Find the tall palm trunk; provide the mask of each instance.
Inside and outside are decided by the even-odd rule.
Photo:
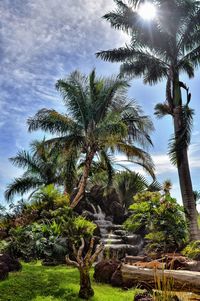
[[[183,143],[182,149],[179,148],[176,155],[177,159],[177,164],[179,179],[180,186],[185,214],[188,221],[189,228],[190,240],[195,240],[200,239],[200,232],[198,227],[197,216],[196,203],[194,197],[192,184],[189,165],[188,156],[188,152],[187,145]],[[174,89],[173,93],[174,99],[174,103],[175,107],[173,111],[174,127],[175,137],[177,144],[179,136],[183,129],[182,110],[181,90],[180,89],[178,76],[174,82]]]
[[[75,208],[79,202],[82,198],[84,194],[87,183],[87,180],[89,175],[91,164],[95,154],[95,151],[90,151],[86,156],[85,164],[84,167],[82,176],[80,182],[78,186],[78,191],[73,200],[70,206],[71,208]]]

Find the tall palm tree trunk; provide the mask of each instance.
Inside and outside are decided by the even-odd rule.
[[[95,151],[90,151],[86,156],[85,164],[84,167],[82,176],[80,182],[78,186],[78,191],[73,200],[70,206],[72,209],[76,207],[79,202],[82,198],[84,194],[87,183],[88,178],[92,161],[94,157],[95,153]]]
[[[189,228],[190,240],[196,240],[200,239],[200,231],[198,227],[197,219],[197,215],[196,204],[194,197],[192,184],[189,166],[187,144],[180,149],[178,149],[177,154],[177,164],[179,179],[180,186],[185,214],[188,221]],[[174,110],[174,124],[175,138],[177,142],[177,140],[180,134],[182,127],[182,106],[177,106]]]

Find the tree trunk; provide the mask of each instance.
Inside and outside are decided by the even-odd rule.
[[[84,164],[83,174],[81,178],[80,182],[78,186],[78,191],[73,200],[70,206],[72,209],[76,207],[79,202],[82,198],[84,194],[88,178],[92,161],[94,157],[95,153],[95,151],[91,151],[86,155],[85,166]]]
[[[181,158],[178,162],[177,166],[178,170],[179,180],[182,197],[182,199],[187,220],[188,220],[189,228],[190,240],[196,240],[200,239],[200,232],[198,227],[197,216],[196,203],[194,197],[191,178],[188,158],[187,147],[188,146],[184,146],[183,148],[178,150],[178,154],[177,156]],[[174,109],[174,121],[175,137],[179,138],[178,137],[178,133],[180,133],[180,129],[182,124],[181,111],[181,107]]]
[[[197,216],[196,203],[194,197],[192,184],[189,165],[188,156],[188,148],[185,142],[182,143],[182,148],[178,148],[176,154],[177,160],[177,164],[179,179],[180,186],[182,197],[183,204],[187,220],[188,220],[189,228],[190,240],[195,240],[200,239],[200,232],[198,227]],[[174,107],[173,111],[174,127],[175,138],[177,143],[180,138],[180,133],[182,133],[183,129],[182,106],[182,101],[181,90],[179,82],[179,78],[178,74],[174,74],[173,89],[173,103]]]
[[[141,285],[142,286],[149,286],[153,289],[157,289],[163,286],[164,291],[170,290],[168,291],[180,291],[191,292],[199,294],[200,292],[200,272],[195,272],[183,270],[168,270],[150,269],[133,266],[124,264],[121,268],[122,276],[124,283],[129,283],[129,286]]]
[[[91,286],[90,276],[89,274],[89,270],[88,268],[83,266],[84,267],[79,267],[80,277],[80,286],[79,297],[87,300],[94,295],[94,292]]]

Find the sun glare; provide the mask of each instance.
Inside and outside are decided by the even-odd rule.
[[[139,8],[138,12],[141,17],[146,20],[151,20],[155,18],[156,14],[156,9],[154,5],[150,3],[146,3],[142,4]]]

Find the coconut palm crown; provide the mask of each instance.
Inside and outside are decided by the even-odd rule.
[[[109,78],[97,78],[94,69],[88,77],[77,71],[70,74],[66,79],[58,81],[56,85],[57,89],[61,94],[68,113],[63,114],[51,109],[42,109],[33,117],[28,119],[29,131],[33,131],[41,129],[54,135],[54,137],[46,142],[52,150],[58,152],[71,153],[74,159],[84,158],[84,165],[81,177],[74,197],[71,206],[73,209],[79,202],[84,194],[92,162],[97,154],[109,152],[114,154],[115,152],[126,154],[130,160],[141,165],[154,177],[154,169],[152,159],[143,148],[152,143],[149,135],[153,129],[152,123],[147,116],[143,116],[141,110],[135,103],[127,99],[126,93],[129,85],[126,80],[113,77]]]
[[[152,85],[164,79],[166,80],[166,102],[156,105],[156,113],[159,118],[168,114],[172,116],[174,127],[174,136],[170,145],[170,155],[173,163],[177,163],[180,184],[185,212],[189,222],[191,239],[198,239],[200,235],[198,229],[196,211],[188,160],[187,151],[190,141],[191,128],[193,111],[188,107],[191,100],[191,95],[188,88],[184,83],[180,81],[180,74],[183,72],[187,74],[189,78],[193,78],[195,69],[199,66],[200,60],[200,2],[193,0],[160,0],[150,1],[156,6],[157,14],[155,18],[149,22],[145,22],[137,12],[137,7],[144,1],[134,0],[126,1],[114,0],[117,6],[115,10],[105,15],[104,18],[110,22],[112,27],[127,32],[131,38],[130,44],[120,48],[97,53],[98,56],[105,60],[122,63],[120,70],[121,76],[138,77],[142,77],[145,83]],[[186,92],[186,99],[183,101],[181,89]]]

